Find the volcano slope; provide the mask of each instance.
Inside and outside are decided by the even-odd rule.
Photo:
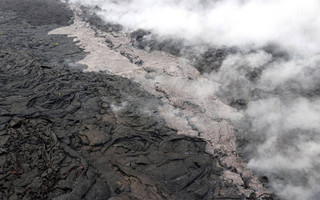
[[[250,185],[250,178],[241,180],[244,188],[248,188],[252,191],[249,195],[240,190],[236,182],[224,179],[226,168],[220,164],[219,154],[207,153],[205,141],[199,138],[180,135],[175,129],[169,128],[159,113],[159,105],[163,104],[162,100],[149,93],[138,84],[129,79],[103,72],[84,72],[85,65],[77,64],[79,60],[84,59],[86,55],[71,39],[64,35],[48,35],[49,31],[73,22],[72,11],[68,10],[65,5],[57,1],[29,0],[14,1],[0,0],[0,9],[0,151],[0,199],[163,199],[214,199],[273,198],[271,193],[264,194],[253,189]],[[230,169],[236,172],[235,168]]]

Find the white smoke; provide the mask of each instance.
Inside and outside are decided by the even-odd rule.
[[[283,197],[287,199],[319,199],[320,171],[320,99],[320,0],[168,0],[68,0],[71,2],[93,7],[98,6],[97,14],[106,21],[123,25],[126,30],[146,29],[161,37],[176,38],[181,38],[195,45],[204,43],[216,47],[237,47],[237,53],[227,56],[219,70],[207,75],[210,79],[221,83],[220,94],[227,99],[244,99],[249,103],[243,112],[249,125],[249,138],[258,138],[250,142],[255,146],[256,152],[252,155],[248,165],[260,173],[268,175],[275,190]],[[266,46],[272,46],[274,50],[266,50]],[[284,52],[279,57],[274,51]]]
[[[317,0],[224,0],[217,1],[191,0],[123,0],[119,1],[111,0],[70,0],[71,3],[80,2],[85,5],[98,5],[102,9],[98,14],[107,21],[118,23],[132,30],[140,28],[150,30],[160,35],[172,36],[176,36],[197,42],[202,41],[208,42],[214,45],[241,46],[253,45],[255,48],[270,43],[277,43],[290,50],[294,49],[301,53],[317,52],[319,50],[320,38],[317,36],[320,31],[320,2]]]

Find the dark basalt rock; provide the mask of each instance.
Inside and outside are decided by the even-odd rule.
[[[208,73],[208,74],[214,71],[218,71],[223,61],[226,57],[227,55],[231,53],[231,50],[225,49],[215,49],[211,48],[206,51],[201,55],[200,56],[196,56],[193,63],[194,67],[198,69],[198,70],[201,74]]]
[[[131,32],[130,35],[132,41],[132,45],[137,48],[144,49],[149,51],[153,51],[158,50],[166,52],[176,56],[181,56],[182,54],[183,49],[186,48],[182,39],[160,38],[156,35],[152,34],[151,32],[146,30],[138,29],[138,30]]]
[[[19,198],[34,197],[40,199],[58,197],[54,199],[80,199],[90,195],[100,196],[109,190],[108,195],[115,195],[121,197],[149,198],[151,194],[158,198],[209,199],[222,182],[219,177],[220,173],[215,167],[216,160],[209,155],[205,153],[205,142],[199,139],[176,135],[175,131],[167,128],[163,120],[156,116],[143,114],[147,110],[151,110],[155,113],[160,102],[152,96],[145,92],[137,85],[126,79],[101,73],[86,73],[71,70],[66,67],[43,68],[43,64],[34,55],[18,51],[1,51],[0,69],[1,91],[1,103],[0,110],[3,127],[0,134],[5,139],[2,156],[6,161],[1,167],[3,173],[7,176],[0,181],[3,194],[10,199],[14,194]],[[93,186],[96,181],[104,182],[104,188],[100,185]]]
[[[57,0],[0,0],[0,10],[5,11],[12,10],[17,14],[23,17],[29,24],[34,26],[55,24],[62,25],[68,25],[73,15],[70,11],[61,1]]]
[[[231,101],[230,105],[233,107],[234,107],[240,110],[245,109],[246,109],[247,105],[247,103],[245,99],[237,99],[232,101]]]
[[[33,22],[38,26],[28,27],[28,12],[0,11],[1,44],[0,62],[0,198],[5,199],[105,199],[111,197],[122,199],[193,199],[236,198],[242,197],[232,183],[226,183],[219,177],[223,171],[215,158],[205,152],[205,142],[200,139],[177,135],[175,130],[171,130],[157,114],[157,108],[162,102],[145,91],[138,85],[127,79],[103,73],[81,72],[82,67],[74,63],[85,56],[83,52],[66,36],[47,35],[47,31],[69,22],[68,14],[58,25],[51,21]],[[30,8],[36,8],[37,1],[28,1]],[[221,189],[229,191],[221,193]]]
[[[48,35],[48,32],[53,29],[57,28],[61,25],[55,24],[49,24],[40,26],[36,26],[30,25],[21,12],[19,15],[10,10],[6,10],[0,7],[0,49],[11,49],[23,51],[27,51],[40,59],[45,62],[42,68],[48,68],[52,67],[57,64],[69,64],[84,58],[85,54],[82,50],[73,43],[73,38],[69,38],[65,36],[59,35]],[[61,24],[68,23],[68,18]],[[3,3],[3,0],[0,0],[0,3]]]
[[[100,8],[98,7],[92,8],[84,7],[86,6],[81,6],[83,12],[81,16],[84,19],[96,28],[105,32],[118,31],[124,30],[123,29],[123,27],[121,25],[103,21],[103,20],[94,12],[98,10],[99,12]]]

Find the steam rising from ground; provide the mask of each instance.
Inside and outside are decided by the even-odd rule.
[[[176,36],[197,42],[208,42],[214,45],[243,46],[251,45],[256,46],[262,46],[268,43],[280,43],[289,49],[293,48],[301,53],[302,52],[317,51],[320,43],[320,39],[318,36],[320,29],[320,20],[319,16],[320,4],[318,0],[308,0],[304,1],[298,0],[222,0],[218,1],[212,0],[163,0],[159,1],[155,0],[124,0],[120,1],[110,0],[71,0],[71,2],[80,2],[85,5],[98,5],[102,10],[98,13],[106,20],[124,25],[127,28],[132,30],[140,28],[151,30],[156,33],[163,36]]]
[[[70,0],[74,3],[81,3],[87,6],[99,6],[98,14],[107,21],[121,24],[128,30],[135,30],[140,28],[149,30],[161,37],[182,38],[189,43],[196,45],[205,43],[217,48],[222,47],[237,47],[237,52],[227,56],[219,70],[206,75],[210,79],[221,83],[219,95],[229,101],[241,99],[248,103],[243,112],[246,117],[238,123],[248,131],[249,144],[246,150],[250,158],[249,166],[264,175],[268,175],[275,190],[286,199],[319,199],[320,171],[320,96],[320,0],[222,0],[218,1],[200,0],[124,0],[120,1],[110,0]]]

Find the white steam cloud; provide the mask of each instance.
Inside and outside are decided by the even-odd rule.
[[[318,52],[320,44],[319,31],[320,33],[320,2],[316,0],[216,0],[123,0],[119,1],[111,0],[69,0],[74,3],[79,2],[87,6],[98,5],[102,9],[99,13],[105,20],[121,24],[127,28],[132,30],[140,28],[150,30],[160,35],[173,36],[181,37],[196,42],[203,41],[214,45],[243,46],[251,45],[257,47],[272,43],[280,44],[290,50],[294,49],[301,53]]]
[[[244,99],[248,104],[243,112],[246,117],[241,123],[246,123],[251,145],[256,151],[250,154],[249,166],[261,174],[268,175],[275,190],[286,199],[320,199],[320,69],[320,0],[167,0],[68,0],[72,3],[80,3],[87,6],[99,6],[98,15],[106,21],[123,25],[126,30],[146,29],[161,37],[180,38],[194,45],[203,44],[218,48],[223,47],[237,47],[237,53],[233,53],[226,57],[218,71],[207,75],[207,77],[220,83],[220,95],[228,100]],[[273,48],[266,51],[268,46]]]

